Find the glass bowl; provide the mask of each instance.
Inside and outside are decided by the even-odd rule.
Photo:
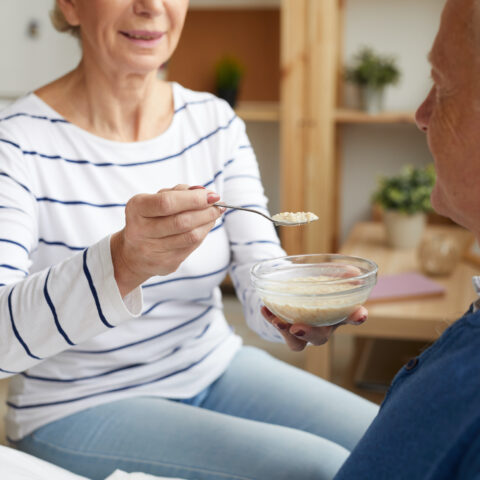
[[[378,267],[375,263],[364,258],[337,254],[309,254],[283,257],[262,261],[254,265],[251,270],[251,280],[259,296],[272,313],[289,323],[303,323],[315,326],[325,326],[337,324],[344,320],[368,299],[369,294],[376,283]]]

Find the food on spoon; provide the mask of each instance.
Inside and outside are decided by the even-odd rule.
[[[318,220],[318,216],[311,212],[283,212],[273,215],[272,219],[277,222],[294,223],[308,223],[313,221]]]

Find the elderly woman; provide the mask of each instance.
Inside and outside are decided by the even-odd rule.
[[[169,59],[180,37],[188,4],[187,0],[57,0],[53,17],[57,28],[79,36],[83,53],[80,64],[71,72],[17,101],[2,113],[0,125],[0,370],[3,377],[11,376],[7,418],[8,440],[16,447],[89,478],[103,478],[117,468],[194,479],[331,479],[376,414],[376,406],[302,371],[290,367],[253,348],[245,348],[224,319],[219,283],[229,271],[250,327],[267,340],[285,342],[291,349],[300,350],[308,343],[323,344],[333,328],[288,327],[264,308],[249,283],[249,270],[254,261],[284,255],[272,225],[255,215],[212,207],[216,201],[267,208],[254,155],[243,124],[226,103],[207,93],[196,93],[157,78],[158,67]],[[349,320],[361,324],[367,313],[361,307]]]

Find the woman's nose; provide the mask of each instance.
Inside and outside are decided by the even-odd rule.
[[[430,91],[428,95],[424,101],[417,110],[415,116],[415,120],[418,128],[424,132],[427,132],[430,119],[433,110],[435,94],[435,85]]]
[[[134,6],[134,10],[137,15],[141,15],[153,17],[159,15],[163,13],[165,9],[164,0],[137,0]]]

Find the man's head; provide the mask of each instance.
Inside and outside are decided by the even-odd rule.
[[[480,45],[480,0],[447,0],[442,16],[440,28],[429,56],[432,68],[433,87],[425,101],[419,108],[416,115],[417,126],[427,133],[428,144],[434,158],[437,180],[432,196],[433,207],[439,213],[449,217],[471,230],[480,239]]]

